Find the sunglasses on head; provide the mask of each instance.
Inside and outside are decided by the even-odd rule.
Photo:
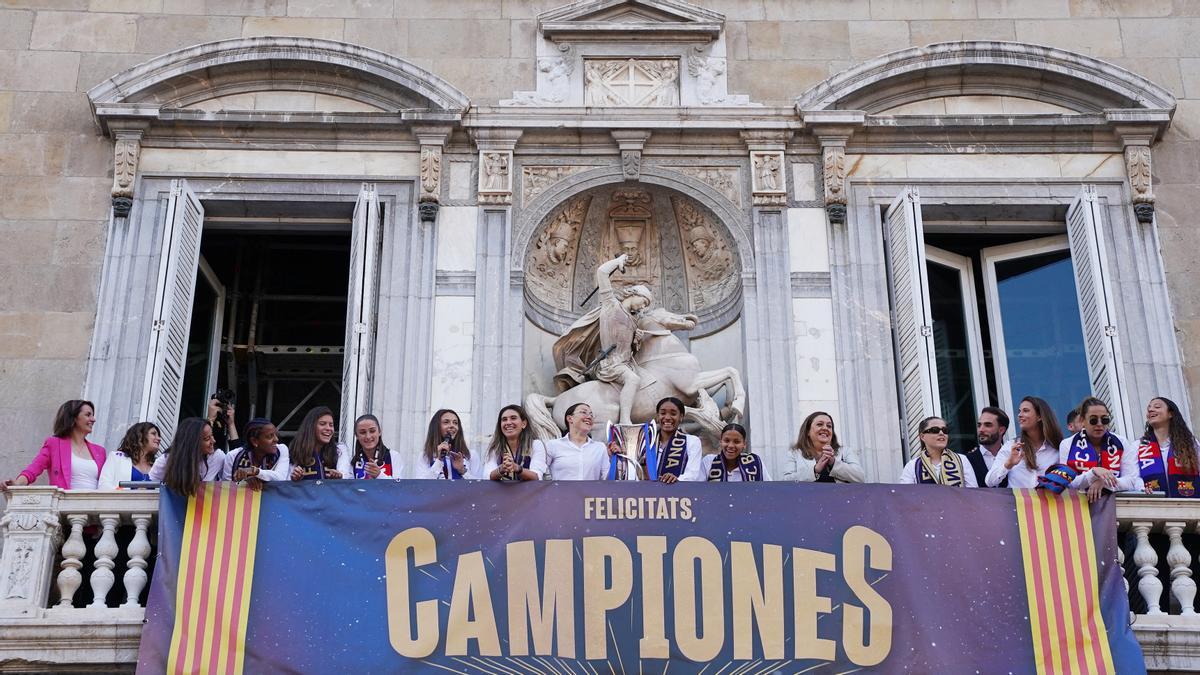
[[[1103,416],[1092,416],[1088,418],[1088,424],[1093,425],[1101,424],[1107,426],[1111,423],[1112,419],[1108,414]]]
[[[921,434],[942,434],[949,435],[950,428],[947,426],[931,426],[924,430]]]

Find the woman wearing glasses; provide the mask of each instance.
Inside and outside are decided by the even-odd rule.
[[[1038,397],[1026,396],[1020,403],[1017,418],[1020,437],[1005,444],[999,451],[985,480],[988,487],[998,487],[1007,476],[1009,488],[1016,489],[1036,488],[1039,476],[1050,466],[1059,462],[1059,447],[1064,437],[1056,421],[1057,417],[1047,402]]]
[[[1082,401],[1078,408],[1077,424],[1083,427],[1080,431],[1062,441],[1059,447],[1059,462],[1070,467],[1078,474],[1071,484],[1072,489],[1086,490],[1090,502],[1096,501],[1105,490],[1116,491],[1143,490],[1143,482],[1139,474],[1136,448],[1109,430],[1112,419],[1108,406],[1099,398],[1089,397]]]
[[[904,468],[901,473],[899,482],[903,484],[929,484],[962,487],[978,487],[974,472],[966,457],[947,448],[950,429],[944,419],[934,416],[922,420],[919,426],[919,436],[920,450]]]

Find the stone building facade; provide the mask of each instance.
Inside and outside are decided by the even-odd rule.
[[[220,384],[237,389],[239,413],[269,414],[287,428],[309,404],[332,402],[346,426],[357,412],[376,412],[391,446],[414,454],[433,408],[460,410],[474,448],[482,445],[501,405],[554,389],[553,339],[584,311],[595,265],[619,251],[640,255],[629,280],[650,285],[663,307],[699,318],[682,340],[707,370],[735,370],[746,383],[748,427],[774,474],[806,413],[830,410],[843,442],[861,450],[871,480],[894,480],[919,419],[938,410],[967,434],[973,409],[1047,391],[1065,401],[1091,390],[1109,400],[1124,431],[1135,431],[1148,398],[1166,394],[1184,407],[1200,393],[1200,301],[1192,262],[1200,237],[1188,228],[1189,201],[1200,187],[1200,6],[1184,0],[880,0],[810,1],[550,0],[9,0],[0,11],[0,379],[5,385],[0,473],[12,476],[35,452],[58,402],[82,395],[98,403],[95,441],[114,448],[125,425],[149,417],[168,427]]]

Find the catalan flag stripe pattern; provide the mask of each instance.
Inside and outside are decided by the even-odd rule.
[[[260,510],[261,492],[229,483],[204,483],[188,502],[181,549],[175,605],[175,617],[166,671],[176,675],[193,674],[243,673],[244,649]]]
[[[1036,490],[1014,490],[1020,534],[1035,662],[1038,675],[1099,675],[1116,674],[1100,606],[1098,570],[1086,495],[1074,492],[1059,496]]]

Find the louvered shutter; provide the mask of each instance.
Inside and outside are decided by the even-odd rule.
[[[356,204],[352,222],[343,379],[340,439],[351,449],[354,444],[354,420],[368,409],[369,403],[371,355],[374,343],[380,224],[380,207],[374,184],[364,183]]]
[[[930,305],[928,295],[928,281],[919,194],[914,188],[905,188],[886,211],[884,223],[889,252],[889,273],[892,298],[892,317],[896,364],[899,384],[903,433],[909,456],[919,447],[917,442],[919,423],[925,417],[940,414],[939,396]]]
[[[1110,274],[1105,243],[1101,228],[1101,216],[1094,185],[1084,185],[1073,201],[1067,213],[1067,225],[1091,386],[1093,395],[1107,403],[1115,419],[1114,430],[1132,431],[1130,414],[1124,396],[1120,345],[1113,306],[1114,298],[1108,278]]]
[[[141,410],[145,419],[158,425],[165,447],[171,442],[178,420],[186,360],[204,213],[203,206],[184,180],[174,180],[172,184],[164,223],[149,350]]]

